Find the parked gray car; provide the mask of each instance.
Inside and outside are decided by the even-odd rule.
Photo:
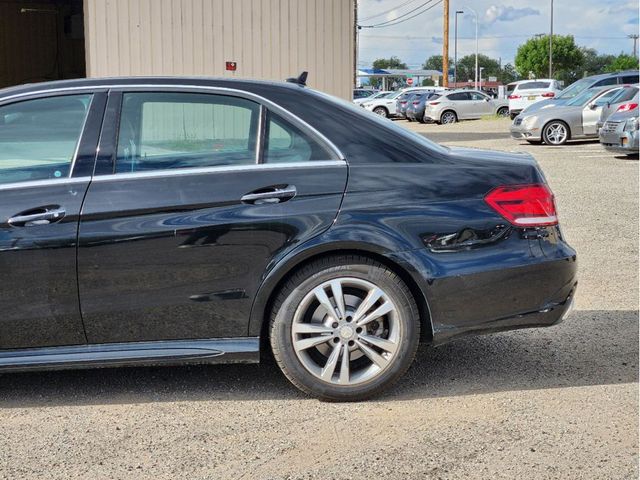
[[[424,114],[427,103],[440,97],[440,94],[433,92],[419,92],[421,93],[416,93],[408,103],[405,115],[408,121],[416,121],[424,123]]]
[[[639,88],[636,86],[627,86],[623,88],[603,106],[597,126],[597,130],[598,132],[605,122],[610,116],[618,111],[618,109],[630,103],[638,104],[638,96]]]
[[[597,125],[603,106],[620,91],[622,87],[601,87],[588,89],[569,101],[564,105],[536,111],[530,114],[524,112],[517,116],[513,122],[510,130],[512,138],[526,140],[531,143],[539,143],[543,141],[547,144],[556,146],[565,144],[569,139],[598,138]]]
[[[618,153],[623,153],[629,155],[638,155],[639,151],[639,109],[636,94],[636,100],[622,106],[608,118],[600,130],[599,135],[600,143],[606,150]]]
[[[632,85],[640,82],[639,73],[638,69],[620,72],[595,75],[583,78],[575,82],[563,90],[561,94],[555,97],[537,102],[525,108],[520,114],[530,114],[536,111],[554,106],[560,106],[566,104],[584,91],[593,88],[612,87],[618,85]]]
[[[423,118],[425,122],[435,122],[443,124],[454,123],[460,120],[477,119],[483,116],[494,115],[505,116],[509,115],[508,101],[503,99],[493,99],[484,93],[474,90],[456,90],[442,95],[435,100],[427,102]]]

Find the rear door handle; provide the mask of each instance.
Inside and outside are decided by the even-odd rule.
[[[26,211],[9,218],[8,224],[15,227],[31,226],[40,225],[45,225],[58,222],[65,216],[66,212],[63,208],[56,206],[52,207],[43,207]]]
[[[241,201],[244,203],[254,204],[279,203],[289,200],[295,197],[297,193],[297,188],[293,185],[288,185],[283,187],[270,187],[249,193],[241,197]]]

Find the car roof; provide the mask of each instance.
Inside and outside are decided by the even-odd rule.
[[[261,87],[268,86],[276,89],[292,91],[299,91],[303,86],[298,84],[282,81],[271,81],[227,78],[221,77],[201,77],[151,76],[147,77],[142,76],[138,77],[115,77],[89,78],[33,83],[0,89],[0,98],[43,91],[88,88],[110,88],[120,86],[135,85],[156,86],[215,87],[246,90],[250,90],[254,87]]]

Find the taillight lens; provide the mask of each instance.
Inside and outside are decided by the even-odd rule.
[[[545,184],[531,184],[528,185],[500,186],[490,191],[485,197],[486,202],[508,221],[514,225],[524,227],[532,227],[556,225],[558,221],[553,193]]]
[[[414,101],[413,104],[415,106],[419,105],[421,103],[418,101]]]
[[[401,101],[400,104],[402,105],[406,105],[407,103],[407,101]]]
[[[433,101],[435,102],[429,102],[429,105],[433,105],[434,106],[439,104],[441,102],[437,101]]]
[[[541,96],[545,98],[551,98],[555,97],[555,93],[553,92],[546,92],[541,95]]]
[[[509,95],[508,98],[510,100],[520,99],[521,97],[522,96],[518,95],[512,94],[514,95]]]
[[[617,112],[622,112],[631,111],[638,107],[638,104],[636,103],[627,103],[629,104],[624,104],[618,107]]]

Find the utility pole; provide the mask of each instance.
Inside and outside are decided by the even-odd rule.
[[[354,41],[353,64],[353,88],[357,88],[358,59],[358,52],[359,30],[360,28],[358,24],[358,0],[353,0],[354,4]]]
[[[553,65],[552,67],[553,61],[553,56],[552,52],[553,44],[553,0],[551,0],[550,23],[549,49],[549,79],[552,79]]]
[[[444,0],[443,3],[444,16],[443,23],[443,53],[442,58],[443,72],[443,87],[448,87],[449,65],[448,58],[449,52],[449,0]]]
[[[631,34],[627,36],[633,40],[633,57],[637,58],[637,44],[639,36],[638,34]]]

